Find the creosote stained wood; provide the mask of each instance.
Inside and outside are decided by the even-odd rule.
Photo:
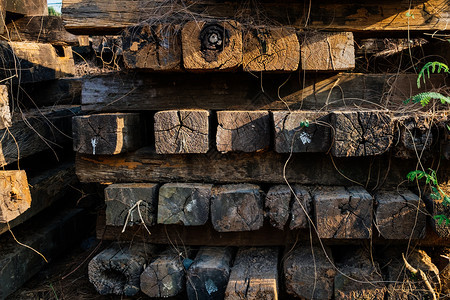
[[[71,128],[71,118],[80,112],[80,107],[68,106],[56,106],[49,109],[42,108],[37,110],[33,110],[13,117],[13,125],[7,129],[0,130],[0,135],[2,138],[0,141],[0,166],[7,165],[29,156],[45,150],[52,149],[53,147],[62,146],[67,143],[71,142],[70,136]]]
[[[210,199],[212,195],[212,184],[188,183],[166,183],[159,189],[158,202],[158,224],[180,224],[186,226],[204,225],[208,221],[209,217]]]
[[[319,187],[312,192],[316,225],[318,232],[319,238],[348,239],[369,239],[372,235],[372,226],[373,200],[371,195],[361,187],[357,186],[348,188],[332,186],[330,187]]]
[[[211,221],[216,231],[223,232],[246,231],[259,230],[263,225],[264,216],[263,211],[263,199],[264,195],[259,186],[250,184],[237,184],[233,185],[225,185],[215,188],[211,202]]]
[[[155,145],[157,153],[164,154],[201,153],[206,153],[209,149],[209,118],[210,114],[209,111],[203,110],[174,110],[170,111],[161,111],[156,113],[154,117]]]
[[[16,218],[30,208],[32,199],[31,198],[26,172],[17,170],[19,171],[0,171],[0,223],[6,223]]]
[[[309,228],[309,223],[311,218],[312,200],[309,188],[299,185],[294,185],[293,187],[294,193],[290,211],[290,217],[289,228],[290,230],[300,228]]]
[[[97,220],[97,224],[96,235],[98,239],[114,241],[142,241],[147,243],[160,244],[162,245],[173,244],[195,246],[281,246],[290,245],[301,242],[306,245],[310,244],[309,235],[309,229],[287,230],[281,230],[277,229],[272,226],[265,225],[261,229],[254,231],[228,232],[217,232],[210,223],[202,226],[160,225],[151,226],[151,235],[149,235],[146,229],[141,225],[136,225],[128,227],[124,233],[122,233],[123,226],[105,226],[105,215],[100,214]],[[417,245],[424,247],[437,246],[450,247],[450,239],[439,237],[431,228],[427,228],[426,238],[414,241]],[[323,239],[324,245],[360,245],[365,240],[357,239]],[[373,236],[372,240],[375,245],[385,245],[387,240],[379,236]],[[405,240],[389,240],[389,243],[397,245],[404,245]]]
[[[425,237],[426,220],[427,212],[423,201],[416,195],[408,190],[380,191],[375,196],[376,205],[375,218],[376,226],[381,236],[387,239],[401,239],[405,240],[412,239],[419,239]]]
[[[301,69],[308,71],[329,71],[350,70],[355,67],[355,53],[353,35],[350,31],[346,33],[319,33],[307,34],[300,38],[301,42]]]
[[[216,138],[217,150],[224,153],[232,151],[253,152],[264,150],[268,148],[270,144],[270,117],[268,111],[219,111],[217,114],[218,124]]]
[[[299,111],[276,111],[272,112],[275,131],[275,151],[279,153],[315,152],[326,152],[330,149],[331,133],[329,122],[329,114],[325,112]],[[308,126],[300,124],[304,124],[308,121]]]
[[[11,110],[9,104],[8,90],[8,86],[6,85],[0,85],[0,130],[11,126],[12,125],[11,120]]]
[[[30,178],[28,182],[30,186],[31,199],[32,199],[30,208],[28,209],[19,216],[8,223],[11,229],[22,223],[28,220],[42,211],[54,203],[61,201],[67,196],[74,192],[71,186],[77,185],[78,181],[75,172],[75,168],[73,163],[64,163],[62,165],[46,170],[39,174]],[[0,234],[8,231],[8,227],[7,224],[0,224]]]
[[[6,7],[6,11],[17,14],[28,16],[48,16],[47,0],[5,0]]]
[[[137,151],[115,156],[105,156],[77,155],[76,163],[78,176],[81,182],[172,182],[243,183],[260,183],[285,184],[283,173],[285,162],[289,159],[289,154],[279,154],[271,151],[259,153],[229,153],[220,155],[216,151],[209,154],[173,155],[162,155],[156,154],[149,148],[142,148]],[[286,179],[291,183],[310,185],[318,184],[323,185],[349,185],[354,184],[346,178],[367,183],[369,187],[379,186],[396,186],[405,179],[405,169],[409,170],[415,160],[404,160],[383,155],[370,159],[366,157],[348,158],[333,158],[337,171],[329,155],[317,153],[293,154],[286,167]],[[450,171],[449,161],[443,161],[440,166],[438,178],[446,178]],[[387,178],[381,182],[379,178]]]
[[[8,35],[6,38],[11,41],[25,41],[32,42],[49,43],[55,45],[67,45],[78,46],[78,37],[66,31],[63,25],[62,17],[56,16],[33,16],[31,17],[27,16],[13,21],[7,25]]]
[[[49,106],[70,105],[79,105],[81,102],[82,79],[78,78],[62,78],[60,79],[42,82],[37,85],[32,83],[25,84],[21,84],[21,90],[13,89],[13,97],[16,99],[23,105],[30,108]]]
[[[72,118],[73,134],[73,150],[79,153],[97,155],[113,155],[134,150],[140,147],[143,144],[141,132],[141,116],[137,113],[113,113],[109,114],[104,114],[80,116]]]
[[[240,24],[235,21],[208,21],[197,20],[190,21],[184,25],[181,34],[182,40],[183,62],[184,68],[191,71],[214,70],[226,70],[235,69],[242,64],[242,34]]]
[[[287,28],[277,27],[249,27],[245,32],[243,39],[243,67],[244,71],[254,72],[267,71],[284,71],[288,72],[297,70],[300,59],[300,47],[295,30]]]
[[[339,157],[365,156],[381,154],[389,150],[393,141],[394,127],[391,117],[387,111],[344,111],[342,112],[333,112],[331,115],[331,123],[334,129],[334,142],[332,148],[332,155]]]
[[[175,296],[181,293],[185,288],[185,270],[183,262],[183,259],[189,258],[191,254],[191,250],[186,248],[176,251],[170,247],[169,249],[160,254],[145,268],[140,277],[140,286],[143,293],[150,297],[161,297],[166,298]]]
[[[123,45],[123,56],[126,67],[132,69],[165,70],[175,71],[176,70],[181,70],[181,25],[165,23],[152,26],[145,24],[128,28],[122,33]]]
[[[88,264],[88,270],[89,280],[95,287],[99,294],[104,295],[111,294],[129,296],[133,296],[140,291],[140,276],[144,269],[144,267],[155,253],[155,246],[143,243],[133,242],[135,243],[115,243],[95,256]]]
[[[378,263],[374,261],[370,253],[363,249],[358,247],[354,247],[347,250],[342,260],[336,263],[337,269],[342,272],[337,272],[334,278],[334,299],[340,300],[363,299],[371,299],[380,300],[384,299],[384,295],[386,290]],[[356,280],[349,280],[349,277],[354,279]]]
[[[275,185],[270,188],[266,195],[264,203],[265,211],[265,215],[273,227],[283,230],[285,225],[289,218],[290,214],[290,209],[292,197],[290,188],[286,185]]]
[[[0,41],[0,53],[4,58],[0,65],[2,70],[0,73],[1,78],[8,78],[13,76],[12,83],[19,83],[36,82],[56,79],[60,78],[73,76],[75,70],[73,56],[71,47],[65,46],[61,49],[57,51],[53,45],[41,43],[21,42],[10,42]]]
[[[225,299],[230,300],[246,299],[250,300],[267,299],[278,299],[278,248],[240,248],[237,253],[226,290],[225,295]]]
[[[63,0],[62,11],[67,30],[81,34],[108,33],[116,33],[128,26],[135,25],[146,20],[159,17],[170,11],[186,11],[187,15],[201,13],[206,13],[212,17],[227,18],[234,18],[239,13],[240,19],[245,21],[252,20],[258,15],[263,15],[270,20],[301,29],[305,28],[305,21],[308,20],[308,28],[320,30],[365,31],[386,31],[401,30],[424,31],[447,30],[450,17],[449,10],[449,4],[447,0],[404,1],[385,1],[356,3],[352,1],[342,1],[334,3],[326,2],[313,2],[309,5],[303,1],[265,1],[247,5],[243,7],[241,1],[219,1],[211,0],[191,1],[181,4],[164,5],[165,1],[129,0],[117,0],[112,3],[110,0]]]
[[[205,299],[210,300],[219,300],[224,299],[225,292],[228,282],[230,274],[230,267],[232,260],[233,251],[228,247],[201,247],[192,264],[187,271],[187,278],[186,282],[187,294],[189,300]]]
[[[157,192],[158,184],[146,183],[125,183],[123,184],[112,184],[105,188],[106,220],[106,225],[124,226],[126,220],[129,214],[127,226],[144,223],[148,226],[154,225],[156,223],[157,213]],[[137,202],[139,202],[139,206],[137,206]]]
[[[409,114],[404,116],[396,117],[395,120],[399,129],[399,145],[397,145],[395,155],[402,158],[412,158],[416,157],[417,153],[421,153],[423,150],[426,154],[430,149],[435,138],[434,135],[437,131],[432,130],[432,127],[439,126],[438,124],[441,120],[444,124],[449,117],[443,115],[436,118],[433,116],[429,116],[417,114]]]
[[[403,101],[416,94],[428,90],[432,87],[438,88],[446,86],[445,76],[432,74],[431,79],[427,79],[427,83],[419,90],[416,84],[417,74],[362,74],[358,73],[320,74],[309,75],[303,78],[297,73],[290,75],[288,81],[285,75],[275,74],[267,74],[260,78],[246,72],[239,72],[232,75],[214,72],[210,74],[163,74],[117,73],[92,77],[85,81],[83,85],[83,111],[106,111],[113,112],[120,111],[200,109],[219,110],[265,110],[269,109],[286,110],[287,106],[292,110],[302,109],[307,110],[329,109],[353,105],[375,109],[382,105],[396,110],[400,107],[404,107]]]
[[[325,251],[319,246],[301,245],[296,247],[292,252],[287,253],[286,258],[283,262],[283,272],[284,270],[286,292],[291,295],[301,298],[324,300],[332,299],[333,289],[334,277],[337,273],[334,266],[333,256],[329,248],[325,246]]]

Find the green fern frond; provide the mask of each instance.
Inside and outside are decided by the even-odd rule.
[[[434,62],[429,62],[425,64],[419,73],[417,79],[417,85],[419,89],[420,87],[422,77],[423,79],[424,84],[426,79],[425,76],[425,72],[428,76],[429,79],[430,75],[430,70],[431,68],[431,73],[435,73],[437,67],[437,73],[441,73],[441,71],[450,74],[450,70],[448,66],[446,64],[436,61],[432,61]]]
[[[423,92],[425,93],[420,93],[404,101],[405,104],[407,104],[411,101],[414,103],[419,103],[423,106],[426,106],[431,100],[432,99],[436,99],[441,101],[441,103],[446,104],[450,104],[450,97],[448,97],[436,92]]]
[[[445,225],[450,225],[450,220],[447,216],[443,215],[435,215],[434,218],[437,222],[439,226],[440,225],[443,223],[445,223]]]

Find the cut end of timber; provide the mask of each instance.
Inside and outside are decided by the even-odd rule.
[[[184,67],[188,70],[193,70],[197,71],[206,70],[226,70],[235,69],[241,65],[242,61],[242,34],[240,24],[235,21],[191,21],[185,24],[182,30],[182,39],[183,59]]]
[[[25,171],[0,171],[0,223],[6,223],[14,219],[19,216],[31,206],[31,196]]]
[[[256,72],[265,71],[280,71],[289,72],[298,70],[300,55],[300,47],[295,30],[287,28],[265,27],[259,28],[255,27],[250,29],[244,34],[243,55],[243,67],[244,71]]]

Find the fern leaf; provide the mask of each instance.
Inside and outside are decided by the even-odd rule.
[[[437,66],[437,73],[441,73],[441,71],[445,72],[446,73],[450,73],[449,67],[445,64],[437,61],[432,61],[434,62],[429,62],[424,65],[420,71],[417,78],[417,85],[419,89],[421,86],[421,79],[423,79],[424,84],[426,81],[426,79],[425,72],[428,76],[429,79],[430,75],[430,71],[431,69],[431,73],[435,73]]]
[[[414,103],[419,103],[423,106],[425,106],[429,104],[429,103],[432,99],[436,99],[441,101],[441,103],[446,104],[444,103],[450,104],[450,97],[448,97],[436,92],[423,92],[425,93],[420,93],[404,101],[405,104],[407,104],[411,101]]]

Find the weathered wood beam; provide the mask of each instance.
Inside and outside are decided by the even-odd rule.
[[[70,45],[74,46],[78,45],[78,37],[66,31],[63,25],[61,17],[55,16],[28,16],[13,21],[7,25],[7,29],[2,38],[8,41],[10,41],[48,43],[55,45]]]
[[[250,184],[236,184],[232,185],[225,185],[215,188],[211,203],[211,221],[216,231],[221,232],[250,231],[260,229],[263,225],[264,220],[263,207],[263,200],[264,194],[259,186]]]
[[[227,286],[230,274],[230,266],[232,262],[232,258],[233,252],[231,248],[227,247],[201,247],[192,264],[187,271],[186,278],[187,295],[189,300],[204,299],[208,299],[215,300],[224,299],[226,286]]]
[[[78,176],[82,182],[168,182],[176,181],[181,182],[260,183],[285,184],[283,173],[284,165],[288,158],[289,154],[278,154],[271,151],[263,153],[230,153],[221,155],[216,152],[200,155],[195,154],[187,155],[157,155],[149,148],[141,148],[140,150],[127,154],[112,156],[101,156],[77,155],[76,164]],[[331,162],[331,157],[325,154],[306,153],[293,155],[286,167],[286,178],[290,183],[333,185],[351,185],[352,181],[361,181],[362,185],[368,181],[368,187],[381,186],[395,186],[405,178],[405,170],[409,170],[410,166],[414,164],[413,160],[404,160],[383,155],[377,157],[341,158],[335,158]],[[449,161],[444,161],[440,166],[442,180],[448,176],[450,168]]]
[[[140,276],[147,264],[155,253],[155,246],[142,243],[114,243],[108,248],[99,253],[89,262],[88,269],[89,280],[95,287],[99,294],[104,295],[111,294],[129,296],[135,296],[140,290]]]
[[[143,293],[150,297],[160,297],[164,298],[176,296],[185,290],[185,272],[184,259],[190,259],[192,252],[189,248],[176,251],[175,249],[169,248],[169,249],[160,254],[145,268],[140,277],[140,286]]]
[[[157,212],[157,191],[158,185],[150,183],[125,183],[123,184],[112,184],[105,188],[106,220],[106,225],[124,226],[125,224],[128,226],[135,224],[139,224],[143,223],[149,226],[156,224]]]
[[[301,242],[305,245],[310,245],[310,234],[309,229],[285,230],[280,230],[270,226],[264,226],[260,229],[255,231],[227,232],[219,232],[215,230],[211,224],[200,226],[164,225],[156,225],[149,228],[151,235],[149,235],[147,230],[142,226],[137,225],[129,227],[122,233],[123,226],[105,226],[105,215],[100,214],[97,220],[97,227],[96,231],[98,239],[117,241],[140,241],[157,244],[165,245],[170,244],[196,246],[279,246],[290,245]],[[414,245],[425,247],[433,246],[441,246],[446,247],[450,246],[450,239],[436,235],[432,228],[427,228],[426,237],[427,238],[413,241]],[[323,239],[322,241],[327,245],[361,245],[361,243],[367,242],[367,239],[339,239]],[[372,238],[373,243],[377,245],[386,245],[388,242],[393,245],[405,245],[405,240],[387,240],[375,234]],[[313,237],[313,241],[317,241],[316,237]]]
[[[168,23],[151,26],[147,24],[127,28],[122,34],[123,46],[123,56],[126,67],[132,69],[145,69],[157,71],[176,71],[181,70],[182,63],[181,60],[181,26],[177,24],[172,24]]]
[[[207,153],[210,145],[210,112],[206,110],[173,110],[169,111],[160,111],[155,114],[154,118],[155,144],[156,152],[160,154],[204,153]]]
[[[296,32],[292,28],[274,27],[251,27],[245,30],[243,40],[243,70],[251,72],[272,71],[283,71],[288,72],[295,71],[299,68],[300,54],[300,46]]]
[[[217,116],[218,124],[216,138],[217,151],[224,153],[232,151],[249,152],[254,152],[268,149],[270,142],[270,116],[268,111],[218,111]]]
[[[79,153],[97,155],[115,155],[121,153],[132,151],[140,147],[143,144],[141,116],[137,113],[111,113],[105,114],[77,116],[72,119],[73,135],[73,150]]]
[[[17,240],[41,253],[50,261],[70,250],[86,235],[91,226],[84,211],[80,209],[73,209],[75,210],[64,211],[53,217],[46,216],[33,220],[24,228],[13,230]],[[0,299],[4,299],[10,294],[21,287],[27,281],[42,269],[47,264],[42,257],[25,247],[18,246],[17,242],[10,235],[6,234],[1,237],[0,242],[0,276],[1,285],[0,294]],[[30,234],[31,227],[33,234]]]
[[[315,246],[314,247],[302,245],[296,247],[293,251],[286,253],[286,257],[283,263],[284,279],[286,292],[299,298],[323,299],[324,300],[332,298],[333,290],[334,277],[336,273],[333,257],[331,251],[328,247],[323,248]]]
[[[6,0],[6,11],[12,13],[19,14],[27,16],[47,16],[48,12],[47,1],[45,0]]]
[[[293,110],[298,109],[331,109],[337,107],[356,105],[362,107],[379,108],[379,104],[387,108],[397,109],[404,106],[403,101],[411,96],[428,90],[432,87],[438,88],[446,86],[445,76],[440,75],[432,76],[421,89],[417,89],[416,82],[417,74],[354,74],[342,73],[333,75],[319,74],[301,77],[297,74],[292,74],[289,78],[281,74],[268,74],[259,79],[247,73],[237,73],[232,76],[225,74],[134,74],[115,73],[113,74],[93,77],[83,83],[82,98],[83,110],[90,111],[126,111],[183,109],[232,110],[258,110],[273,109],[284,110],[288,107]]]
[[[301,69],[307,71],[333,71],[350,70],[355,67],[355,53],[353,35],[350,31],[345,33],[313,33],[305,34],[300,38],[301,44]]]
[[[209,21],[195,20],[189,22],[184,25],[181,33],[183,56],[183,64],[185,69],[193,71],[220,70],[230,70],[237,69],[242,63],[242,52],[243,48],[242,31],[240,24],[234,21]]]
[[[355,111],[345,111],[333,112],[331,115],[331,125],[334,130],[334,142],[332,146],[332,155],[339,157],[365,156],[372,155],[378,155],[384,153],[389,150],[393,142],[394,136],[394,125],[391,114],[386,111],[369,110],[369,111]]]
[[[274,138],[275,142],[275,151],[279,153],[283,153],[318,152],[329,152],[331,145],[331,127],[328,113],[324,112],[304,111],[272,111],[275,134]]]
[[[159,189],[158,212],[158,224],[181,224],[185,226],[196,226],[203,225],[209,220],[210,208],[210,201],[212,194],[213,184],[189,183],[166,183]]]
[[[350,239],[369,239],[372,235],[373,197],[365,190],[359,186],[350,187],[346,188],[342,187],[329,187],[321,187],[316,189],[312,192],[316,224],[318,231],[319,238]]]
[[[42,82],[38,84],[31,83],[20,84],[20,88],[12,88],[13,95],[13,99],[17,99],[21,105],[30,108],[65,105],[79,105],[81,102],[82,79],[78,78],[63,78]]]
[[[70,186],[74,186],[78,181],[75,174],[74,163],[66,163],[57,167],[47,170],[36,176],[29,178],[28,182],[30,186],[31,199],[32,199],[30,208],[8,223],[11,229],[12,228],[26,221],[54,203],[63,199],[64,196],[70,194],[71,190]],[[8,226],[5,224],[0,224],[0,235],[8,230]]]
[[[334,298],[339,300],[362,299],[373,299],[380,300],[384,299],[384,295],[386,290],[378,263],[373,261],[371,255],[368,251],[358,247],[359,248],[353,248],[346,252],[342,260],[336,263],[337,268],[342,272],[338,272],[334,278]],[[354,280],[349,280],[348,277],[356,279]]]
[[[11,78],[12,83],[16,83],[36,82],[60,78],[73,76],[75,70],[73,56],[71,47],[65,46],[61,48],[56,48],[49,44],[25,42],[10,42],[0,41],[0,52],[3,58],[1,66],[2,70],[0,74],[1,78]]]
[[[265,198],[264,203],[265,214],[271,225],[276,228],[283,230],[285,225],[288,221],[290,215],[290,211],[292,199],[291,190],[287,185],[276,185],[271,187],[267,193]]]
[[[71,118],[80,112],[80,106],[57,106],[52,108],[36,110],[21,114],[17,114],[13,119],[13,125],[7,129],[0,130],[0,166],[8,165],[21,159],[45,150],[51,149],[54,147],[62,147],[63,144],[71,142]]]
[[[32,200],[25,170],[15,170],[13,171],[0,171],[0,223],[7,223],[18,217],[30,208]]]
[[[258,299],[278,299],[278,261],[278,248],[240,248],[236,256],[231,272],[228,284],[225,293],[225,298],[230,300],[239,299],[257,300]]]
[[[386,239],[403,239],[403,240],[424,238],[426,225],[427,213],[424,203],[417,195],[407,190],[398,190],[394,191],[381,191],[375,194],[376,207],[375,218],[376,227],[381,235]]]
[[[383,0],[376,2],[355,3],[354,1],[341,1],[337,3],[298,1],[264,1],[244,5],[239,1],[220,1],[210,0],[175,2],[168,5],[162,0],[149,2],[145,0],[132,1],[128,0],[119,0],[112,3],[108,0],[64,0],[62,9],[65,25],[68,30],[79,34],[112,33],[118,33],[127,26],[131,26],[150,19],[161,19],[162,15],[180,12],[194,19],[198,16],[228,18],[236,17],[238,21],[265,25],[254,17],[263,15],[270,20],[298,28],[308,28],[322,30],[361,31],[394,31],[403,30],[420,31],[447,30],[450,17],[448,0],[437,0],[391,1]]]
[[[11,126],[12,125],[11,114],[11,109],[9,103],[9,99],[8,94],[9,96],[8,90],[8,86],[6,85],[0,85],[0,130],[4,129]]]

